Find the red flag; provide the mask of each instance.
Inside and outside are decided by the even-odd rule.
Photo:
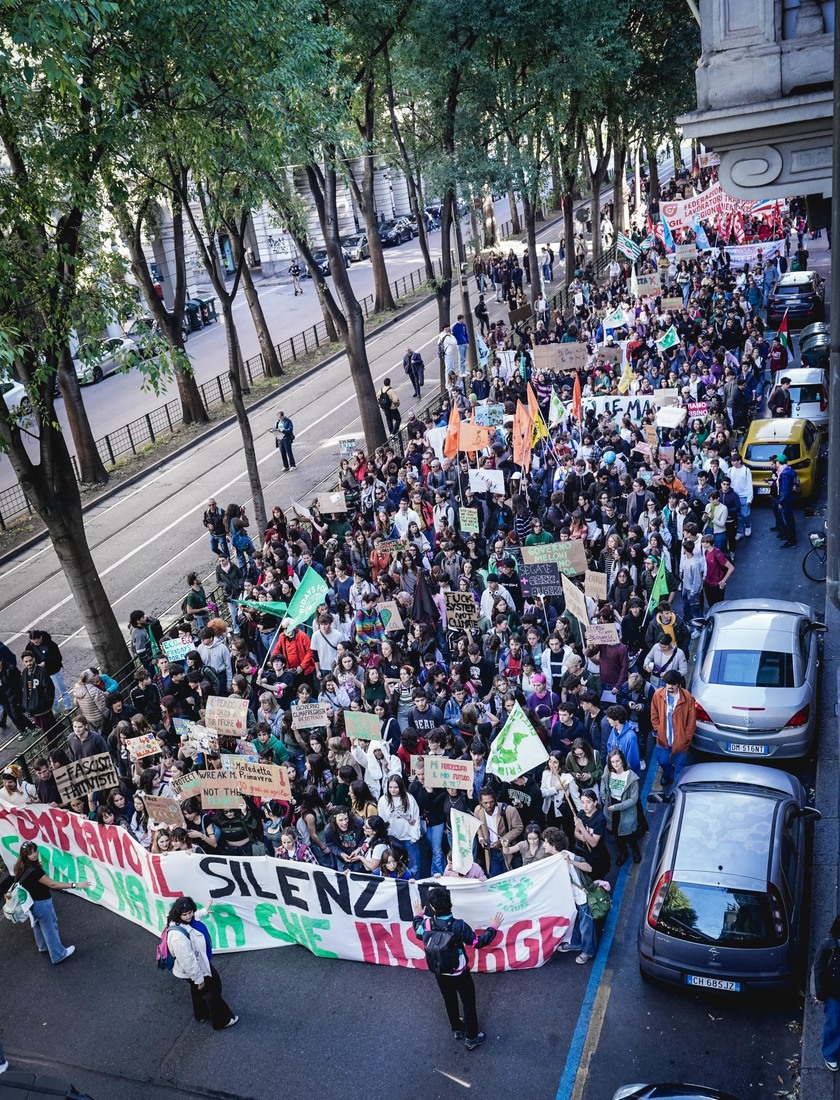
[[[646,230],[647,234],[653,233],[654,228],[652,220],[650,213],[648,213],[646,219]]]
[[[582,400],[581,393],[580,376],[576,373],[574,382],[572,404],[572,415],[579,425],[583,424],[582,413]]]
[[[460,448],[459,440],[461,421],[460,415],[456,401],[454,401],[451,410],[444,445],[444,455],[449,458],[455,458]]]
[[[739,244],[743,243],[745,236],[745,232],[742,213],[738,209],[733,218],[733,229],[736,241]]]
[[[784,228],[781,213],[781,203],[777,200],[774,206],[772,222],[773,232],[776,237],[781,238],[784,234]]]

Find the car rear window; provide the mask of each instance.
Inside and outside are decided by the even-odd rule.
[[[812,283],[808,282],[806,283],[788,285],[782,284],[778,285],[775,291],[775,296],[795,296],[801,294],[814,294],[814,287]]]
[[[814,384],[804,384],[790,387],[789,392],[792,404],[813,403],[818,403],[822,401],[824,396],[824,388],[820,383]]]
[[[780,453],[784,453],[786,458],[790,462],[800,458],[800,444],[791,443],[783,445],[779,443],[752,443],[747,446],[745,457],[747,461],[766,462]]]
[[[712,655],[709,683],[737,687],[764,687],[783,688],[795,686],[792,654],[783,652],[742,650],[715,650]]]
[[[658,920],[657,931],[675,938],[696,943],[745,948],[763,948],[776,946],[778,942],[768,897],[762,893],[732,889],[727,887],[671,881]]]

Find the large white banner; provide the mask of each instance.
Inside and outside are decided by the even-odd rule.
[[[598,418],[605,413],[609,415],[612,420],[619,424],[624,416],[629,415],[633,423],[640,423],[643,417],[650,415],[654,417],[661,402],[656,400],[654,395],[641,395],[631,396],[601,396],[583,399],[582,404],[585,416],[591,408]]]
[[[413,883],[359,874],[338,873],[307,864],[265,857],[243,858],[178,852],[152,856],[123,828],[98,825],[66,810],[32,805],[17,810],[0,809],[0,850],[11,871],[22,842],[36,840],[46,873],[58,881],[91,881],[92,888],[77,893],[159,936],[174,898],[189,894],[200,906],[213,899],[213,907],[206,921],[215,951],[238,951],[299,944],[318,956],[426,969],[424,952],[412,929],[414,899],[424,900],[436,879]],[[446,879],[444,884],[452,889],[454,914],[482,931],[498,909],[505,915],[499,938],[472,958],[474,970],[492,972],[541,966],[551,958],[558,944],[570,937],[576,913],[565,860],[553,856],[482,883],[474,880]]]
[[[694,219],[704,220],[710,218],[720,218],[739,208],[740,202],[725,193],[720,183],[716,183],[691,199],[660,202],[660,211],[672,231],[690,228]]]
[[[779,255],[784,244],[783,240],[776,241],[758,242],[751,244],[727,246],[726,251],[733,267],[737,268],[741,267],[746,263],[754,264],[758,258],[759,251],[765,260]]]

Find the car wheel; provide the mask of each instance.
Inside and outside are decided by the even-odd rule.
[[[92,382],[95,384],[101,382],[104,376],[101,366],[98,365],[93,367],[92,374]]]
[[[352,260],[348,257],[345,257],[345,269],[349,269],[351,265]]]
[[[188,340],[190,331],[188,327],[184,327],[182,330],[182,343],[186,344]]]

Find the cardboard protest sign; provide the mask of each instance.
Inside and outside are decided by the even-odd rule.
[[[683,308],[683,301],[682,297],[674,296],[676,297],[663,297],[661,300],[661,308],[662,312],[672,312],[680,310]]]
[[[651,444],[647,442],[637,442],[633,448],[633,451],[641,454],[645,456],[650,456],[652,452]]]
[[[292,509],[298,517],[300,517],[307,521],[312,522],[312,515],[310,510],[295,500],[291,500],[291,505]]]
[[[293,729],[299,729],[329,726],[329,719],[327,713],[327,705],[322,703],[298,704],[291,707],[292,725]]]
[[[228,771],[220,770],[218,771],[207,771],[203,773],[200,781],[199,792],[203,809],[244,809],[245,805],[240,792],[236,775]]]
[[[83,868],[83,877],[96,884],[91,890],[78,890],[78,904],[97,905],[140,927],[159,940],[163,920],[175,896],[222,898],[205,919],[216,953],[265,949],[283,950],[295,943],[320,956],[319,968],[329,967],[333,958],[415,970],[424,966],[424,949],[413,933],[410,884],[383,877],[345,874],[315,864],[295,863],[264,856],[253,857],[174,851],[162,859],[146,850],[127,830],[86,821],[71,829],[66,810],[44,806],[14,808],[0,807],[0,851],[9,870],[24,839],[36,842],[46,873],[58,879],[68,876],[68,868]],[[569,939],[576,916],[567,867],[562,859],[544,859],[502,874],[488,882],[447,878],[455,913],[474,928],[485,928],[490,915],[501,908],[505,918],[493,944],[470,955],[474,971],[480,974],[537,967],[553,961],[558,944]],[[471,834],[478,822],[471,814],[453,815],[453,861],[464,873],[470,868],[457,860],[472,853]],[[265,965],[282,969],[282,960],[266,960]]]
[[[711,152],[697,153],[697,161],[699,169],[707,169],[716,166],[720,164],[720,155]]]
[[[504,405],[500,403],[494,403],[485,405],[477,405],[475,408],[475,422],[477,426],[490,427],[499,427],[503,426],[504,420]]]
[[[94,792],[118,786],[118,779],[111,755],[106,752],[71,762],[67,766],[53,768],[53,773],[62,803],[66,805],[71,799],[84,798]]]
[[[566,606],[570,613],[585,627],[589,625],[589,619],[585,597],[584,595],[570,579],[564,574],[562,578],[563,594],[566,602]]]
[[[250,754],[244,755],[237,753],[220,753],[221,768],[225,771],[235,772],[236,764],[237,760],[244,760],[256,763],[259,759],[256,754]]]
[[[218,736],[216,730],[194,723],[188,722],[186,732],[188,736],[190,747],[201,753],[214,752],[219,750]]]
[[[186,799],[200,794],[201,778],[201,774],[196,772],[192,772],[181,777],[169,779],[169,785],[176,798],[182,801]]]
[[[502,471],[482,468],[477,470],[469,469],[469,487],[475,493],[480,494],[487,493],[504,495],[504,475]]]
[[[607,597],[607,577],[605,573],[591,570],[587,570],[585,574],[585,595],[589,596],[598,601],[606,601]]]
[[[454,760],[441,756],[427,755],[424,762],[425,770],[425,785],[435,787],[449,787],[473,791],[474,767],[472,760]]]
[[[531,349],[531,353],[536,371],[554,372],[556,369],[556,358],[554,349],[557,346],[553,344],[544,344],[542,345],[537,345]]]
[[[597,356],[606,362],[612,364],[621,364],[623,357],[623,349],[618,346],[607,346],[598,348]]]
[[[654,403],[657,407],[661,407],[678,403],[680,398],[679,389],[667,387],[663,387],[654,391],[652,396]]]
[[[338,514],[347,512],[347,506],[344,491],[335,491],[337,492],[319,493],[317,496],[318,509],[323,514]]]
[[[241,793],[267,800],[276,799],[288,802],[291,798],[291,787],[287,768],[258,761],[254,763],[240,757],[236,759],[234,771],[236,783]]]
[[[658,443],[658,434],[655,425],[649,424],[645,424],[643,427],[647,442],[651,448],[655,448]]]
[[[183,643],[179,641],[171,639],[163,639],[162,644],[164,652],[170,662],[184,661],[187,654],[195,650],[195,645],[191,643]]]
[[[398,603],[394,600],[382,601],[378,604],[379,617],[386,633],[399,631],[404,629],[404,624]]]
[[[615,423],[619,423],[627,415],[635,423],[639,423],[647,415],[652,415],[656,407],[652,394],[640,395],[619,395],[601,396],[583,399],[582,405],[585,416],[592,410],[597,418],[605,414]]]
[[[131,759],[135,760],[151,756],[160,754],[162,750],[153,732],[149,732],[140,736],[126,739],[126,745]]]
[[[479,610],[472,592],[457,592],[447,591],[445,595],[448,628],[458,630],[470,629],[477,624],[479,616]]]
[[[381,722],[375,715],[351,710],[345,708],[344,713],[346,735],[351,739],[377,740],[381,738]]]
[[[684,260],[688,261],[696,258],[698,253],[697,246],[695,242],[683,244],[676,244],[675,249],[674,260],[678,263]]]
[[[698,419],[704,419],[708,415],[709,407],[706,402],[689,402],[687,407],[689,420]]]
[[[585,638],[587,646],[606,645],[613,645],[618,644],[619,640],[617,628],[614,624],[591,624],[586,627]]]
[[[217,735],[225,735],[238,737],[247,735],[248,700],[235,697],[226,697],[212,696],[208,698],[205,710],[205,718],[209,727],[216,731]]]
[[[160,796],[142,795],[142,802],[148,813],[150,819],[158,823],[172,827],[185,827],[186,823],[181,808],[177,799],[168,797]]]
[[[509,310],[509,322],[511,326],[515,326],[529,320],[532,315],[532,307],[527,305],[516,309]]]
[[[504,726],[492,743],[487,765],[487,771],[504,781],[510,781],[548,760],[548,753],[518,701],[510,713]]]
[[[537,596],[549,597],[562,595],[562,589],[557,561],[544,561],[530,564],[523,563],[520,569],[520,578],[523,594],[526,599],[532,599]]]
[[[679,405],[672,405],[659,408],[656,415],[656,426],[666,428],[675,428],[680,426],[686,418],[687,412],[683,406]]]
[[[377,544],[377,548],[380,552],[394,554],[401,552],[406,548],[406,544],[405,540],[399,539],[392,539],[390,540],[383,540]]]
[[[554,350],[555,362],[553,369],[555,372],[578,371],[585,369],[589,361],[590,354],[586,344],[570,342],[566,343],[547,345]]]
[[[659,449],[659,458],[669,464],[673,464],[675,459],[675,447],[672,445],[662,445]]]
[[[522,547],[522,558],[524,563],[528,565],[551,561],[556,562],[560,572],[569,575],[576,575],[586,572],[587,562],[585,548],[582,540],[570,540]]]
[[[480,827],[477,819],[473,815],[453,808],[450,812],[450,818],[452,830],[452,845],[451,856],[453,867],[459,874],[466,875],[470,870],[474,862],[474,841]]]
[[[458,511],[460,528],[463,533],[478,533],[479,529],[478,510],[474,508],[459,507]]]
[[[357,438],[353,437],[338,440],[341,457],[352,457],[355,452],[359,449],[359,442]]]
[[[660,283],[658,275],[652,274],[637,275],[638,292],[640,296],[657,296],[660,292]]]

